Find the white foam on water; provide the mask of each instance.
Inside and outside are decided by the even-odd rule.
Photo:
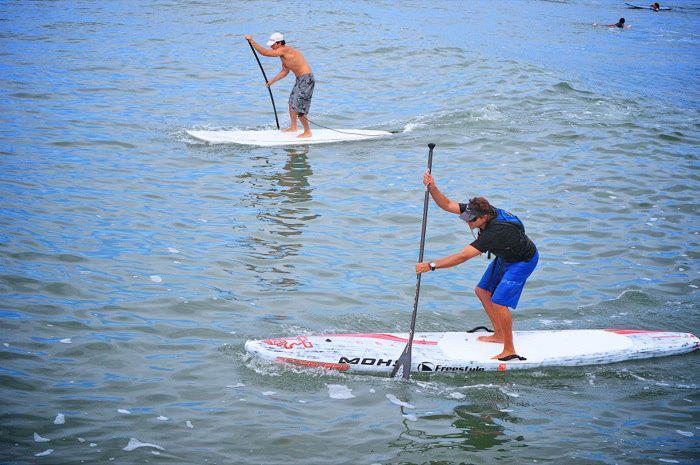
[[[403,416],[406,420],[416,422],[419,420],[415,414],[404,414]]]
[[[194,428],[193,425],[190,420],[187,420],[185,423],[188,428],[192,429]]]
[[[51,440],[48,438],[46,438],[39,435],[38,433],[34,432],[33,437],[34,437],[34,441],[39,443],[42,442],[48,442]],[[692,436],[692,433],[691,434]]]
[[[157,420],[164,421],[168,421],[169,419],[170,418],[161,415],[157,417]]]
[[[87,441],[84,438],[80,437],[77,438],[78,442],[83,443]]]
[[[172,247],[168,247],[168,252],[176,254],[178,254],[181,252],[177,249]]]
[[[422,123],[409,123],[405,125],[403,131],[405,133],[411,132],[415,129],[426,125]]]
[[[469,386],[466,385],[462,387],[467,389],[474,388],[478,389],[485,388],[495,388],[497,389],[502,393],[510,397],[516,397],[514,398],[520,397],[519,394],[507,390],[501,386],[498,386],[494,384],[479,384],[475,385]]]
[[[660,458],[659,460],[660,462],[669,463],[680,463],[679,461],[671,459],[666,459]]]
[[[352,394],[352,390],[346,386],[337,384],[327,384],[329,395],[330,398],[339,399],[348,399],[356,397]]]
[[[55,418],[53,423],[58,425],[63,424],[65,424],[65,418],[64,414],[60,413],[55,417]]]
[[[265,391],[261,393],[263,394],[261,395],[266,396],[271,396],[276,394],[276,392],[274,391]]]
[[[564,261],[561,263],[568,265],[578,265],[582,264],[580,262],[570,261]]]
[[[237,383],[236,385],[226,385],[227,388],[234,388],[245,387],[245,384],[241,383]]]
[[[375,389],[371,388],[369,390],[370,393],[375,393],[376,391]]]
[[[138,448],[145,447],[149,447],[154,448],[160,450],[166,450],[160,446],[155,444],[147,443],[142,442],[135,438],[130,438],[129,443],[121,450],[128,451],[132,451]]]
[[[157,275],[152,275],[149,277],[151,281],[158,283],[161,283],[163,278]]]
[[[128,410],[124,409],[118,409],[117,412],[123,414],[130,414],[132,413]]]
[[[505,413],[509,413],[515,411],[512,409],[501,409],[498,411]]]
[[[90,443],[89,446],[90,447],[92,448],[97,447],[97,444],[95,443]]]
[[[47,456],[53,453],[54,451],[54,449],[46,449],[48,450],[34,454],[37,457],[43,456]]]
[[[416,408],[412,404],[402,401],[392,394],[386,394],[386,398],[391,402],[399,406],[411,409],[412,409]]]
[[[694,435],[694,433],[686,431],[678,430],[676,430],[676,434],[677,433],[683,436],[689,437],[693,437]]]
[[[451,398],[458,399],[463,399],[467,396],[459,392],[453,392],[449,394],[450,399]]]
[[[72,342],[71,338],[63,338],[65,339],[61,339],[59,342],[64,344],[68,344],[72,343]]]

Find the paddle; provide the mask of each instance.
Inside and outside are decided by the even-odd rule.
[[[254,48],[250,42],[248,42],[251,49],[254,55],[262,73],[266,84],[267,84],[268,80],[266,74],[257,54]],[[268,86],[268,90],[272,104],[276,122],[277,129],[280,129],[276,108],[272,92],[270,87]]]
[[[395,364],[390,376],[393,378],[402,378],[407,381],[409,378],[411,363],[411,354],[414,335],[421,280],[421,273],[417,273],[417,279],[415,296],[408,343],[401,355]],[[424,250],[427,221],[428,204],[429,200],[429,189],[426,185],[423,211],[423,215],[419,256],[419,262],[423,261]],[[431,172],[434,143],[427,144],[429,148],[428,161],[428,172]]]

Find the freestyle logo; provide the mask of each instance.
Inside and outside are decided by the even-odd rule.
[[[446,366],[429,362],[423,362],[418,365],[418,371],[425,372],[476,372],[485,371],[484,367],[474,366]],[[388,367],[395,365],[397,362],[391,359],[373,358],[364,358],[356,357],[352,358],[341,356],[338,362],[340,364],[375,366],[379,367],[383,366]]]
[[[418,370],[422,372],[473,372],[484,371],[485,369],[481,367],[477,366],[459,366],[455,367],[451,366],[445,366],[438,364],[434,364],[430,362],[423,362],[418,365]]]

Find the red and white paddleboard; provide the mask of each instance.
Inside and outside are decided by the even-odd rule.
[[[514,331],[514,343],[519,355],[527,360],[498,361],[490,358],[502,350],[502,344],[478,341],[478,337],[488,333],[447,332],[415,334],[412,349],[411,372],[436,372],[440,373],[512,370],[554,366],[598,365],[629,360],[665,356],[692,352],[700,347],[700,339],[689,333],[658,331],[607,329],[565,330]],[[372,333],[368,334],[333,334],[289,337],[247,341],[245,347],[247,352],[266,360],[308,367],[318,367],[350,372],[382,374],[390,372],[408,342],[406,333]]]

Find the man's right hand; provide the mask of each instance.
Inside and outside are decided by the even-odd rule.
[[[252,36],[250,35],[245,35],[245,39],[249,42],[253,41],[252,40]]]
[[[432,185],[434,186],[435,182],[434,178],[430,172],[426,170],[424,174],[423,181],[424,185],[428,187]]]

